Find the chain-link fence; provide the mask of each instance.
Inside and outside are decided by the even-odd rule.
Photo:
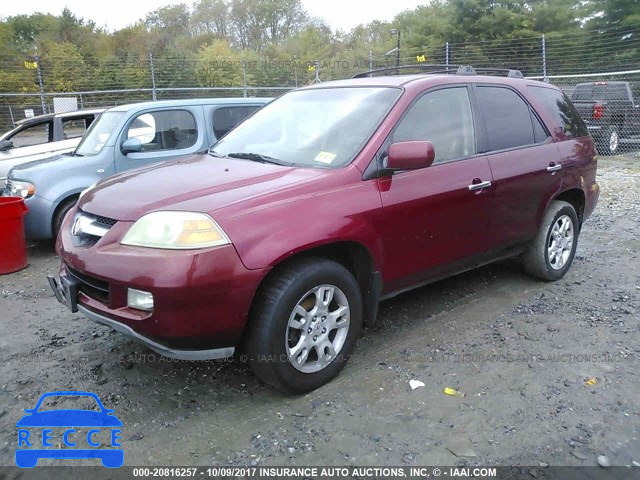
[[[528,77],[557,84],[570,95],[577,84],[583,82],[629,82],[633,85],[640,84],[640,29],[624,31],[597,31],[534,37],[465,43],[447,43],[417,47],[405,47],[385,53],[370,51],[355,51],[324,59],[310,58],[275,58],[252,53],[238,54],[234,57],[211,57],[202,52],[190,55],[166,55],[156,58],[151,55],[141,58],[95,58],[88,60],[81,57],[14,58],[0,55],[0,131],[5,131],[27,116],[68,109],[68,105],[75,105],[79,108],[104,107],[149,100],[203,97],[219,97],[276,96],[290,89],[316,82],[352,77],[356,73],[378,68],[429,63],[453,65],[472,65],[478,68],[496,67],[518,69]],[[628,98],[627,114],[638,114],[640,98]],[[640,131],[630,134],[640,137]],[[633,127],[640,129],[640,121]]]

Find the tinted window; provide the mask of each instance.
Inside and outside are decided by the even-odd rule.
[[[19,147],[30,146],[47,143],[53,140],[52,136],[53,132],[51,122],[46,122],[29,126],[19,131],[9,138],[15,148]]]
[[[552,115],[553,119],[552,128],[557,132],[563,133],[570,137],[580,137],[588,135],[587,129],[581,117],[567,96],[561,92],[557,90],[549,88],[530,86],[530,91],[538,101],[542,104],[546,111]]]
[[[529,107],[518,94],[508,88],[479,86],[477,90],[477,98],[483,113],[488,135],[490,150],[500,150],[535,144],[534,131]]]
[[[89,117],[77,117],[65,118],[60,121],[62,121],[63,135],[64,139],[70,139],[75,138],[82,137],[91,123],[93,116]]]
[[[628,94],[626,85],[622,84],[608,83],[604,82],[602,83],[595,83],[581,84],[577,85],[573,92],[572,97],[573,101],[598,100],[602,101],[619,100],[628,100]]]
[[[438,90],[425,94],[414,103],[398,125],[393,135],[393,142],[414,141],[431,141],[434,145],[436,154],[435,163],[439,163],[470,156],[475,154],[475,139],[472,116],[467,87],[458,87]]]
[[[543,125],[536,115],[531,110],[531,117],[533,122],[535,142],[540,143],[544,142],[550,136]]]
[[[213,115],[213,127],[216,138],[220,138],[227,133],[247,117],[258,109],[258,106],[232,106],[230,107],[221,107],[214,110]]]
[[[197,137],[197,130],[195,120],[190,112],[183,110],[168,110],[145,113],[136,117],[128,127],[127,138],[138,138],[142,144],[142,151],[152,151],[182,149],[191,147],[195,144]]]

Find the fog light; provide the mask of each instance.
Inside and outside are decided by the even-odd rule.
[[[152,293],[134,289],[128,289],[127,299],[127,303],[129,307],[136,309],[147,311],[153,310],[154,302]]]

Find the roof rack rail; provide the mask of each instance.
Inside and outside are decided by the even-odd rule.
[[[423,70],[436,69],[439,71],[436,73],[446,72],[450,71],[452,74],[457,67],[453,65],[439,64],[418,64],[416,65],[407,65],[392,67],[388,67],[370,70],[357,73],[351,78],[364,78],[374,74],[397,71],[414,69],[415,70]],[[434,73],[433,71],[428,73]]]
[[[520,70],[511,69],[493,68],[475,68],[470,66],[466,66],[475,72],[471,74],[484,73],[489,73],[493,72],[498,73],[506,73],[508,78],[524,78],[524,77]]]
[[[420,64],[418,65],[407,65],[392,67],[381,68],[357,73],[351,78],[365,78],[375,74],[394,72],[400,73],[400,70],[428,70],[423,73],[432,74],[440,74],[444,73],[462,75],[478,75],[478,73],[506,73],[508,78],[524,78],[523,74],[518,70],[513,69],[491,68],[475,68],[469,65],[461,65],[459,66],[443,64]]]

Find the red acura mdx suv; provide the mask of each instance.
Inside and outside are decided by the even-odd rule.
[[[327,382],[340,371],[352,350],[363,324],[374,323],[380,301],[407,290],[502,258],[520,255],[525,270],[541,280],[554,281],[565,275],[573,260],[582,224],[595,208],[600,190],[596,182],[596,153],[583,121],[561,90],[510,71],[507,76],[488,76],[467,67],[452,73],[361,77],[313,85],[286,93],[248,118],[214,145],[208,153],[115,176],[86,191],[66,217],[56,245],[63,262],[58,276],[48,278],[59,300],[97,322],[108,325],[164,355],[181,359],[210,359],[231,356],[240,347],[258,376],[277,388],[297,392],[309,391]]]

